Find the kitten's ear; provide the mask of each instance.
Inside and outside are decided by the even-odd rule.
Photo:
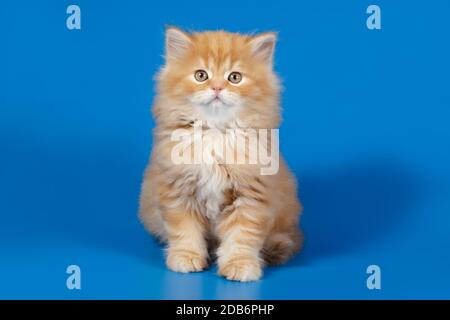
[[[166,59],[180,59],[186,52],[191,44],[191,39],[189,35],[183,31],[175,27],[166,27],[165,37],[166,36],[165,44],[166,48]]]
[[[250,41],[251,49],[254,56],[271,65],[273,62],[273,58],[277,36],[277,34],[273,32],[268,32],[253,37]]]

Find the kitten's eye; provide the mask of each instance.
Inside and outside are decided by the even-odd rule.
[[[237,83],[241,82],[242,78],[242,74],[238,72],[234,72],[230,73],[230,74],[228,78],[229,81],[234,84],[239,84]]]
[[[207,80],[208,79],[208,75],[206,71],[202,70],[197,70],[194,75],[195,79],[199,82],[203,82]]]

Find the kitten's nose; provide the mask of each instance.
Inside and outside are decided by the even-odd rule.
[[[213,87],[212,85],[212,89],[217,95],[222,89],[223,91],[223,87],[219,85],[214,85]]]

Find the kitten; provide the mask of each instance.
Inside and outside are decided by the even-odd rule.
[[[298,226],[301,206],[297,198],[295,179],[281,158],[275,174],[261,174],[262,163],[224,163],[218,153],[208,145],[217,142],[217,134],[235,130],[234,136],[243,136],[249,142],[247,129],[269,129],[278,128],[280,123],[279,81],[273,70],[273,55],[277,34],[269,33],[250,36],[219,31],[211,32],[188,33],[170,26],[166,31],[166,63],[157,76],[158,84],[153,113],[156,122],[152,155],[144,177],[140,199],[140,218],[147,229],[167,245],[166,262],[169,269],[179,272],[201,271],[209,265],[210,254],[215,256],[219,274],[231,280],[244,281],[254,281],[261,277],[264,264],[281,264],[301,248],[303,240],[302,234]],[[182,130],[185,135],[193,137],[195,129],[200,129],[200,137],[211,162],[205,163],[194,162],[177,164],[173,162],[174,148],[180,143],[174,140],[173,135],[176,130]],[[254,150],[247,146],[243,148],[231,147],[233,155],[248,160]],[[224,136],[229,140],[233,134]]]

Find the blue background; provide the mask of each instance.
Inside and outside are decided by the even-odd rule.
[[[76,1],[82,12],[82,30],[69,31],[66,27],[66,9],[70,2],[45,0],[29,1],[0,0],[0,298],[151,298],[198,298],[339,299],[450,298],[450,86],[450,1],[374,1],[382,9],[382,30],[368,30],[366,26],[366,8],[372,1],[181,1]],[[217,277],[215,268],[202,273],[183,275],[165,270],[162,250],[142,228],[136,216],[141,178],[151,147],[151,130],[153,123],[149,110],[154,93],[152,77],[162,63],[164,24],[172,24],[197,30],[220,29],[243,32],[273,30],[280,32],[276,55],[276,68],[284,82],[284,122],[281,129],[282,150],[299,180],[299,194],[305,206],[303,224],[307,238],[305,250],[285,266],[267,269],[261,282],[247,284],[233,283]],[[82,290],[69,291],[66,287],[66,266],[78,264],[82,272]],[[368,290],[366,286],[366,266],[378,264],[382,272],[382,290]]]

